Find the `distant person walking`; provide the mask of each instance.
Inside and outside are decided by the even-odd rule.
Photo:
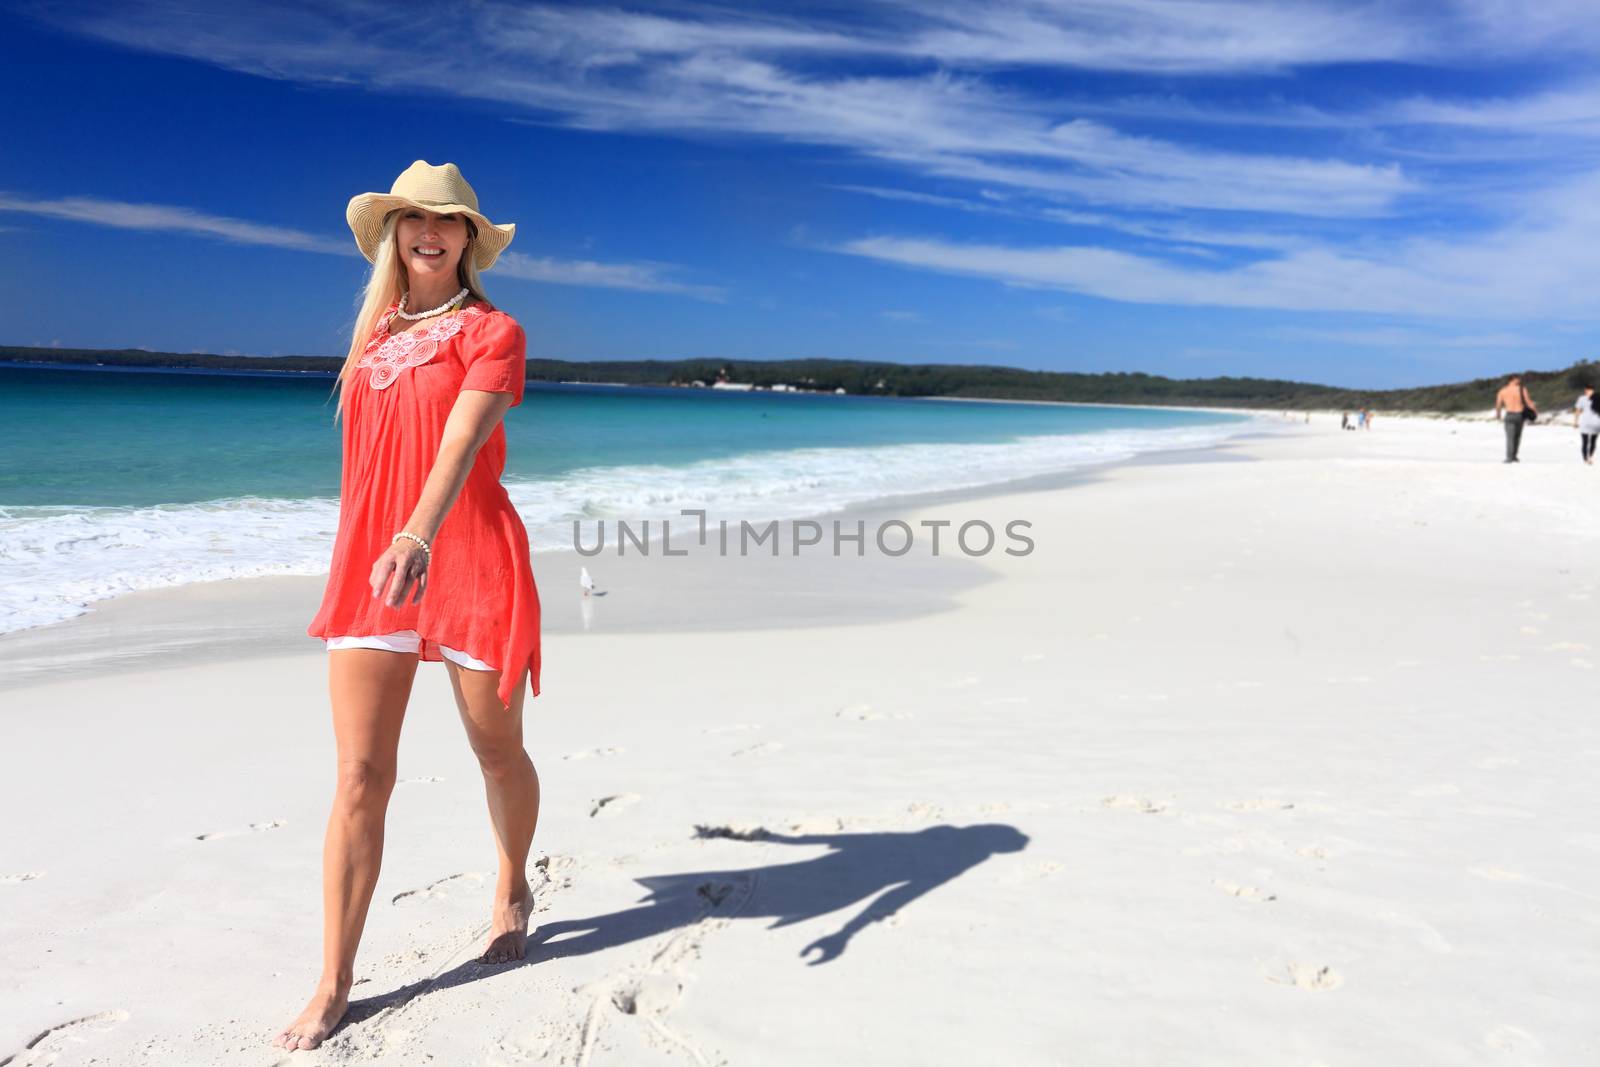
[[[1497,394],[1495,402],[1495,414],[1497,418],[1503,418],[1506,438],[1506,463],[1520,462],[1518,455],[1523,426],[1537,417],[1537,409],[1528,396],[1523,385],[1521,374],[1513,374]]]
[[[1597,439],[1600,434],[1600,408],[1597,408],[1597,399],[1594,386],[1586,386],[1583,394],[1578,397],[1574,405],[1575,415],[1575,424],[1580,433],[1582,459],[1587,464],[1593,465]]]

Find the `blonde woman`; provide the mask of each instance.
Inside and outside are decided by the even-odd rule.
[[[374,265],[338,386],[343,443],[340,516],[325,595],[307,634],[326,641],[337,764],[336,788],[324,846],[322,978],[305,1010],[271,1042],[285,1049],[315,1049],[346,1013],[357,947],[380,869],[387,803],[396,780],[396,755],[402,721],[419,661],[443,662],[472,749],[482,770],[500,865],[483,962],[522,959],[532,901],[524,871],[539,810],[539,780],[521,740],[525,682],[539,695],[539,605],[526,530],[500,482],[506,456],[504,413],[522,401],[525,375],[525,333],[509,315],[489,305],[479,278],[511,240],[515,225],[495,225],[479,211],[477,196],[453,163],[436,167],[419,160],[399,176],[388,194],[366,193],[351,199],[346,214],[359,248]]]

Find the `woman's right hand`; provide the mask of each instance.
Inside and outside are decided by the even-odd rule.
[[[374,563],[369,581],[374,598],[382,598],[386,607],[396,608],[405,603],[407,595],[415,585],[411,603],[419,603],[427,586],[428,553],[419,545],[405,537],[394,542]]]

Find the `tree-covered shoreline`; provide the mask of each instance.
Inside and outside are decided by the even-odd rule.
[[[1285,380],[1239,377],[1179,379],[1135,372],[1090,373],[1035,371],[988,365],[916,364],[830,359],[760,361],[703,359],[584,361],[529,359],[528,381],[691,387],[724,379],[765,389],[777,385],[802,390],[863,395],[1301,410],[1358,409],[1452,413],[1488,411],[1505,376],[1401,389],[1354,389]],[[263,357],[151,352],[143,350],[96,350],[0,346],[0,360],[37,366],[101,366],[333,375],[343,362],[337,357],[293,356]],[[1585,383],[1600,386],[1600,363],[1580,362],[1563,369],[1525,372],[1525,383],[1536,405],[1563,410]]]

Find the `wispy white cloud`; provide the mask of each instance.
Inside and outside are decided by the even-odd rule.
[[[234,243],[340,255],[359,255],[351,241],[336,241],[294,229],[208,214],[177,206],[119,201],[89,197],[71,197],[51,199],[31,198],[0,192],[0,211],[62,219],[122,229],[157,232],[173,232],[210,237]]]
[[[1163,5],[1129,1],[1059,6],[1015,0],[994,6],[869,4],[863,18],[831,27],[694,6],[660,14],[566,6],[482,3],[402,20],[368,0],[328,0],[317,5],[239,2],[210,13],[173,0],[52,6],[50,18],[95,37],[274,78],[458,95],[512,104],[534,117],[590,129],[757,136],[842,148],[920,173],[1099,203],[1331,216],[1384,214],[1417,185],[1397,165],[1257,152],[1233,152],[1130,134],[1062,110],[1053,99],[1000,86],[982,73],[996,65],[1034,64],[1149,69],[1226,69],[1387,56],[1401,21],[1369,14],[1352,18],[1325,4],[1307,4],[1293,16],[1230,0]],[[814,69],[816,59],[852,56],[898,59],[902,69],[886,74]],[[437,32],[459,46],[418,51],[415,41]],[[945,63],[935,72],[903,67],[906,61]]]
[[[675,268],[667,264],[643,263],[609,263],[530,256],[509,251],[502,254],[494,269],[496,275],[564,285],[591,286],[688,296],[717,303],[725,299],[726,291],[719,287],[689,284],[674,280],[666,275]]]
[[[982,214],[1007,215],[1019,215],[1023,213],[989,201],[977,201],[969,199],[888,187],[839,184],[827,187],[888,200],[926,205]]]
[[[1275,97],[1243,104],[1202,103],[1174,94],[1071,99],[1070,106],[1083,115],[1130,119],[1149,119],[1200,126],[1277,127],[1285,129],[1386,132],[1396,139],[1401,133],[1430,130],[1494,136],[1498,139],[1464,142],[1469,146],[1481,145],[1479,152],[1465,153],[1490,160],[1494,146],[1504,149],[1506,134],[1519,138],[1594,137],[1600,134],[1600,83],[1587,77],[1515,96],[1460,95],[1453,97],[1417,95],[1338,108]],[[1394,138],[1389,142],[1368,142],[1371,147],[1386,151],[1403,143]]]
[[[118,229],[185,234],[218,239],[231,243],[344,256],[360,256],[351,239],[337,240],[291,228],[204,213],[180,206],[120,201],[93,197],[31,198],[0,191],[0,211],[67,220]],[[531,256],[509,251],[502,254],[493,270],[493,277],[507,276],[531,281],[674,294],[715,301],[724,299],[725,291],[716,287],[687,284],[668,277],[674,267],[658,263],[610,263]]]
[[[1600,178],[1599,174],[1547,194],[1522,217],[1498,229],[1448,238],[1402,238],[1366,244],[1356,251],[1315,245],[1235,266],[1215,266],[1089,246],[1013,246],[900,236],[866,236],[834,245],[836,251],[920,269],[992,279],[1014,286],[1063,290],[1122,302],[1311,311],[1348,311],[1471,318],[1552,316],[1588,320],[1600,315],[1592,297],[1593,278],[1600,275]]]
[[[514,44],[539,55],[568,58],[601,68],[717,51],[756,55],[865,56],[933,61],[968,68],[1032,66],[1127,72],[1198,74],[1285,70],[1296,66],[1389,61],[1423,62],[1447,57],[1590,53],[1600,41],[1590,9],[1579,0],[1549,0],[1536,6],[1495,0],[1442,0],[1426,4],[1295,0],[1267,5],[1251,0],[989,0],[880,0],[856,5],[852,17],[825,24],[788,14],[754,13],[708,4],[673,4],[662,13],[544,4],[495,7],[498,25]]]
[[[1055,207],[1019,202],[1002,203],[992,197],[976,200],[883,187],[838,185],[833,188],[888,200],[913,203],[979,214],[1055,222],[1064,225],[1106,230],[1179,246],[1194,245],[1212,247],[1281,250],[1308,247],[1314,243],[1309,236],[1267,227],[1228,230],[1171,220],[1155,221],[1132,216]]]
[[[1439,0],[1432,2],[1197,0],[877,0],[815,12],[679,0],[642,9],[501,0],[431,7],[380,0],[238,0],[223,7],[172,0],[63,0],[38,10],[56,25],[102,40],[271,78],[382,91],[435,93],[502,104],[512,120],[589,129],[822,145],[924,181],[939,193],[857,184],[852,191],[981,215],[1047,221],[1090,231],[1053,245],[876,235],[832,244],[841,251],[910,266],[1134,302],[1433,315],[1589,315],[1589,280],[1600,265],[1600,225],[1577,200],[1596,192],[1599,163],[1569,146],[1600,141],[1600,81],[1559,79],[1600,59],[1600,25],[1590,0]],[[1292,98],[1315,81],[1277,76],[1331,64],[1398,63],[1472,68],[1503,60],[1540,64],[1548,83],[1524,94],[1383,96]],[[507,258],[506,273],[561,284],[591,284],[719,299],[719,289],[683,283],[664,265]],[[1075,91],[1061,94],[1017,73],[1071,73]],[[1414,235],[1441,221],[1443,204],[1454,210],[1449,237]],[[1533,172],[1508,165],[1511,154],[1551,161]],[[216,229],[219,220],[199,217],[195,231],[245,241]],[[1126,75],[1112,83],[1083,78],[1084,71]],[[451,47],[418,49],[415,42],[437,38]],[[277,230],[277,241],[321,239]]]
[[[1466,128],[1491,131],[1514,131],[1526,134],[1600,135],[1600,82],[1586,81],[1519,97],[1498,97],[1450,100],[1424,97],[1411,98],[1377,111],[1371,118],[1376,124],[1408,124]]]

